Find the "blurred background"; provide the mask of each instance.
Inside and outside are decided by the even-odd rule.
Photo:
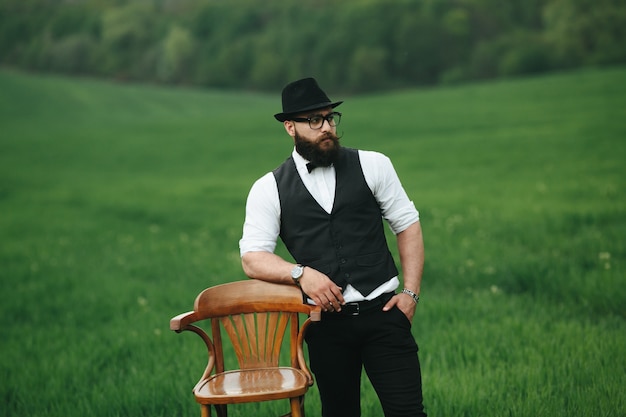
[[[444,84],[546,72],[588,66],[605,66],[626,63],[626,8],[623,0],[352,0],[346,1],[222,0],[1,0],[0,5],[0,65],[33,71],[112,78],[118,80],[211,87],[262,90],[278,90],[287,80],[313,73],[328,90],[345,93]]]

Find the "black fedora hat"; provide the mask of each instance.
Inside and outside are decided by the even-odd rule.
[[[314,78],[305,78],[293,82],[284,87],[282,94],[282,102],[283,112],[273,115],[278,121],[283,122],[293,115],[302,112],[328,107],[334,108],[344,102],[340,101],[333,103],[319,86],[317,82]]]

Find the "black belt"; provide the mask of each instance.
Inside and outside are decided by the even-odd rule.
[[[326,318],[335,317],[343,317],[356,316],[377,309],[381,310],[382,308],[395,294],[393,291],[388,293],[385,293],[374,299],[367,301],[351,302],[341,306],[341,311],[323,312],[323,316]]]

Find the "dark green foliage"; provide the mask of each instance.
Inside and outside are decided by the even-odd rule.
[[[0,64],[32,70],[103,76],[116,79],[240,89],[275,91],[291,79],[314,74],[326,87],[343,92],[365,92],[539,73],[573,67],[614,65],[626,62],[626,9],[620,0],[471,0],[399,0],[300,1],[276,0],[260,1],[246,0],[115,1],[87,0],[83,1],[7,0],[0,4]]]

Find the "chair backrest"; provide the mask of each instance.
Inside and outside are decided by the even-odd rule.
[[[289,332],[291,367],[301,368],[303,353],[298,351],[298,345],[302,346],[298,313],[310,315],[303,325],[303,328],[311,322],[320,320],[320,307],[304,304],[301,291],[296,286],[274,284],[258,280],[249,279],[215,286],[206,289],[197,296],[194,305],[194,311],[182,314],[172,319],[170,325],[171,329],[176,331],[191,330],[199,334],[205,341],[209,350],[209,365],[206,372],[210,372],[214,360],[215,372],[224,372],[224,348],[222,344],[222,327],[231,342],[241,369],[261,368],[278,366],[282,343],[288,328]],[[211,324],[212,342],[203,331],[193,324],[203,320],[210,320]]]

